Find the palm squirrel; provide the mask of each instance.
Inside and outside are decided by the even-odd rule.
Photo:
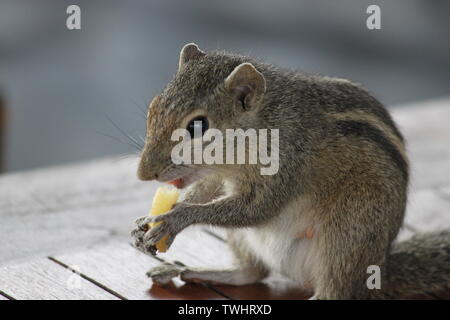
[[[177,73],[162,92],[151,101],[147,118],[147,135],[138,170],[140,180],[181,181],[178,187],[187,187],[184,198],[167,214],[155,217],[142,217],[136,221],[136,228],[132,231],[137,247],[144,251],[154,253],[155,243],[167,234],[169,246],[180,231],[194,223],[224,227],[227,231],[227,239],[239,266],[233,270],[201,270],[175,265],[164,265],[148,272],[155,283],[163,284],[179,274],[184,281],[243,285],[258,282],[272,272],[282,273],[303,288],[312,288],[315,299],[349,299],[398,298],[450,288],[450,230],[418,235],[405,242],[393,243],[403,222],[407,197],[409,171],[404,139],[386,109],[366,90],[347,80],[284,70],[245,56],[220,52],[203,52],[194,44],[186,44],[181,51]],[[205,164],[175,165],[171,159],[171,151],[176,143],[170,139],[174,129],[191,127],[194,118],[203,126],[223,131],[229,128],[279,129],[279,171],[273,175],[260,175],[259,164]],[[381,269],[381,288],[369,290],[367,285],[368,267],[374,265]],[[164,221],[149,230],[148,223]]]

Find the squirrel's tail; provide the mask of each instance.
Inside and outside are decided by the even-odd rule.
[[[411,297],[417,295],[425,295],[436,297],[435,293],[450,289],[450,229],[437,232],[418,234],[407,240],[394,245],[390,254],[388,255],[386,263],[386,277],[382,282],[380,290],[371,290],[374,299],[399,299]]]

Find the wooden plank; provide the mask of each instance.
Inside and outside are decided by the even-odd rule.
[[[64,251],[68,249],[102,242],[113,236],[123,236],[128,238],[136,218],[146,214],[150,206],[153,193],[158,184],[154,183],[146,184],[139,182],[135,176],[135,169],[131,163],[117,162],[111,159],[71,167],[48,169],[4,176],[0,177],[0,220],[0,234],[6,239],[0,247],[0,264],[13,260],[33,256],[44,256]]]
[[[56,299],[79,300],[90,300],[94,299],[109,300],[114,300],[118,298],[67,269],[62,267],[46,258],[36,259],[37,260],[23,262],[19,264],[15,264],[4,266],[0,268],[0,290],[17,299],[23,299],[52,300]]]
[[[58,255],[53,258],[67,265],[76,266],[82,274],[94,279],[123,296],[129,299],[141,299],[145,300],[164,299],[224,299],[224,297],[209,289],[200,285],[180,285],[180,282],[174,282],[167,287],[152,286],[151,280],[146,276],[146,272],[151,268],[161,264],[161,262],[140,252],[129,244],[125,242],[114,241],[106,244],[95,246],[85,250],[74,253]]]
[[[450,199],[446,199],[439,194],[443,191],[431,189],[421,190],[410,195],[409,202],[405,219],[405,223],[418,231],[430,231],[450,227]]]
[[[450,216],[448,213],[450,209],[450,199],[446,200],[442,195],[442,190],[438,189],[424,189],[413,191],[409,196],[405,219],[403,226],[396,241],[402,241],[407,239],[416,233],[430,231],[447,227],[450,227]]]
[[[66,252],[70,249],[104,242],[113,237],[118,237],[130,239],[129,232],[133,228],[136,217],[144,215],[148,210],[148,201],[133,201],[86,208],[80,208],[42,214],[37,213],[24,215],[15,215],[3,217],[0,227],[0,234],[9,241],[4,241],[0,247],[0,263],[21,258],[29,258],[35,256],[45,256],[61,252]]]
[[[407,149],[410,159],[412,174],[411,184],[413,190],[446,185],[450,185],[450,148],[446,148],[450,139],[450,127],[447,120],[450,119],[450,98],[439,99],[400,106],[390,109],[394,119],[398,124],[401,131],[404,135],[407,142]]]
[[[104,159],[76,165],[64,166],[3,175],[0,178],[0,190],[3,196],[0,200],[0,215],[6,210],[10,214],[46,213],[46,212],[88,207],[110,202],[114,203],[139,197],[150,186],[138,180],[136,176],[137,158],[120,161],[116,158]],[[11,186],[20,186],[20,192]],[[152,195],[151,185],[149,194]],[[123,192],[129,190],[134,192]]]

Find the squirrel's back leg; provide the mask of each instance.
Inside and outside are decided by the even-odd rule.
[[[366,299],[369,294],[369,290],[367,286],[367,280],[370,275],[367,272],[369,266],[374,265],[379,266],[383,273],[387,243],[385,248],[381,248],[379,243],[370,238],[374,235],[366,234],[352,235],[352,228],[345,230],[341,228],[337,228],[332,224],[328,225],[323,225],[317,237],[319,242],[318,263],[313,271],[314,292],[315,290],[314,298],[322,300],[351,299]]]
[[[351,198],[345,194],[335,197],[336,201],[328,206],[328,218],[324,220],[317,233],[317,264],[313,271],[313,275],[316,299],[365,299],[371,297],[371,290],[378,290],[368,288],[367,281],[372,274],[370,266],[379,266],[380,272],[381,291],[383,287],[383,280],[385,276],[385,260],[391,242],[401,224],[401,208],[389,205],[392,201],[387,201],[388,194],[372,189],[368,186],[364,186],[354,183]],[[373,196],[358,194],[362,192],[377,194]],[[364,199],[355,203],[354,199]],[[379,214],[381,210],[385,211],[383,215]],[[390,225],[388,229],[386,225]]]
[[[373,274],[367,269],[371,266],[378,266],[380,270],[381,290],[383,290],[383,281],[386,277],[385,262],[391,244],[395,238],[402,224],[405,210],[408,174],[407,163],[402,151],[401,142],[395,143],[398,139],[391,138],[394,143],[369,125],[360,127],[350,125],[342,130],[343,136],[326,141],[318,156],[312,159],[315,168],[321,168],[320,173],[312,184],[319,226],[317,232],[317,259],[313,273],[315,294],[317,299],[361,299],[370,298],[377,289],[368,289],[367,280]]]

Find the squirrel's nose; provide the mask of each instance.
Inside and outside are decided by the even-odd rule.
[[[142,168],[139,168],[138,173],[138,178],[141,180],[146,181],[158,179],[159,175],[156,173],[149,172],[141,169]]]
[[[137,174],[139,179],[144,181],[153,180],[157,179],[159,177],[158,170],[155,169],[157,168],[153,168],[149,167],[148,163],[144,161],[141,161],[139,164]]]
[[[165,162],[161,160],[156,152],[147,149],[148,147],[145,148],[141,156],[138,167],[138,178],[143,181],[154,180],[158,179],[163,169],[163,165]]]

